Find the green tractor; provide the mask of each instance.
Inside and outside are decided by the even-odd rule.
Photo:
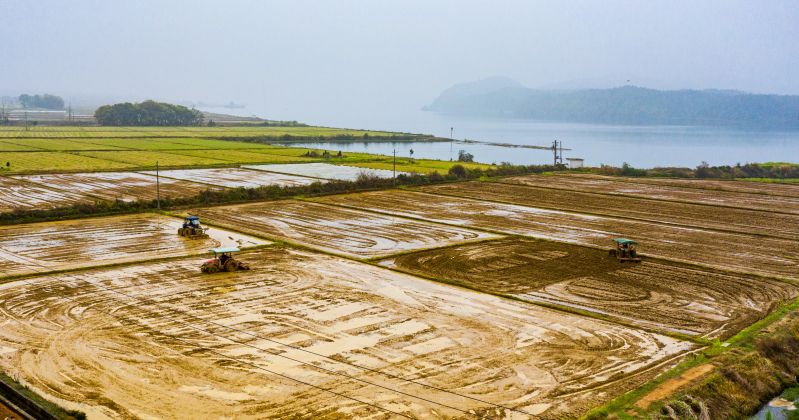
[[[236,259],[231,255],[235,252],[239,252],[239,248],[228,247],[230,248],[215,248],[208,251],[213,253],[214,257],[204,262],[200,268],[202,273],[213,274],[221,271],[232,272],[243,270],[250,270],[250,266]]]
[[[624,238],[614,238],[615,247],[609,250],[609,256],[617,258],[621,262],[641,262],[641,258],[637,251],[637,243],[636,241]]]
[[[195,216],[188,216],[184,218],[184,222],[182,226],[178,230],[178,234],[179,236],[191,238],[191,239],[208,238],[209,236],[206,232],[205,228],[201,226],[199,217]]]

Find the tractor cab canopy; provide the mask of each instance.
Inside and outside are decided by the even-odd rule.
[[[237,252],[241,251],[237,248],[233,247],[218,247],[220,248],[215,248],[208,250],[211,252],[215,254],[222,254],[229,253]]]
[[[621,246],[636,245],[637,243],[636,241],[624,238],[615,238],[614,241],[617,245]]]
[[[197,216],[186,216],[185,219],[186,220],[188,221],[199,220],[199,217]]]

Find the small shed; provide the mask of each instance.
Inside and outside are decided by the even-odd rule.
[[[568,167],[572,169],[581,168],[585,167],[584,166],[584,159],[582,158],[566,158],[566,159],[568,163]]]

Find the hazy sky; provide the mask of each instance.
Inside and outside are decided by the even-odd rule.
[[[0,93],[47,92],[69,96],[111,96],[136,100],[149,97],[170,100],[247,103],[265,117],[300,118],[333,110],[418,109],[454,83],[498,75],[509,76],[531,87],[621,85],[627,83],[660,88],[725,88],[759,92],[799,94],[799,1],[615,1],[566,2],[430,0],[408,1],[126,1],[0,1]]]

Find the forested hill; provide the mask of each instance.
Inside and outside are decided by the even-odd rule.
[[[708,90],[691,90],[663,91],[631,86],[607,89],[559,90],[536,90],[523,87],[507,79],[496,78],[469,84],[456,85],[445,91],[430,105],[424,110],[476,116],[518,118],[549,121],[630,125],[698,125],[785,129],[799,129],[799,96],[752,94],[736,91]]]

